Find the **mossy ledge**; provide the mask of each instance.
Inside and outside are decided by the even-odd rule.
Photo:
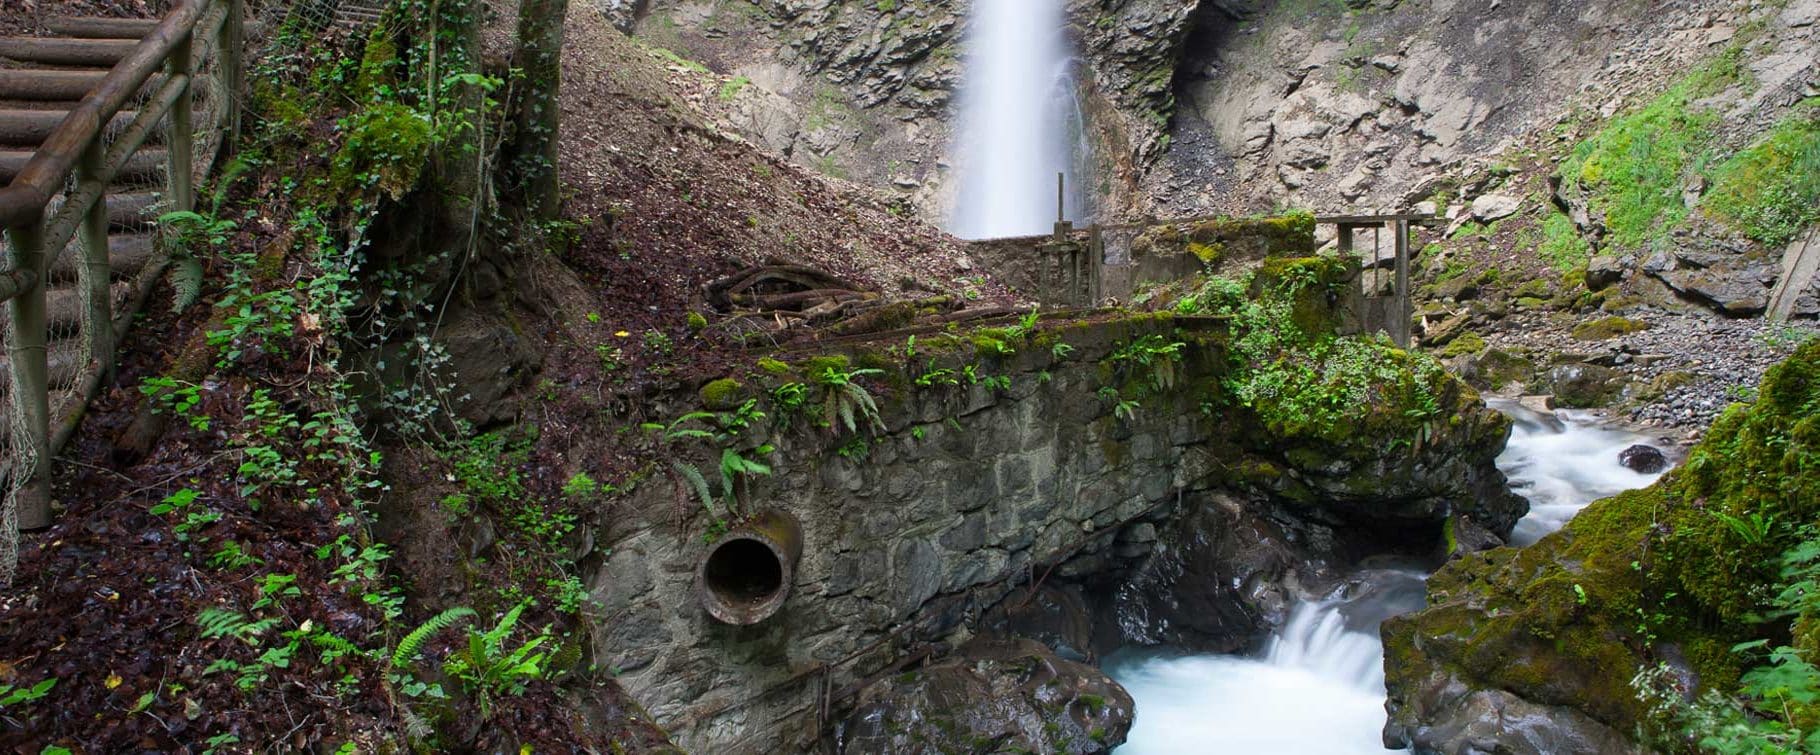
[[[1439,571],[1429,582],[1429,608],[1384,624],[1389,715],[1386,742],[1441,748],[1477,694],[1505,695],[1558,711],[1549,724],[1588,717],[1612,736],[1648,736],[1658,724],[1630,685],[1640,669],[1666,664],[1693,687],[1690,693],[1732,692],[1749,657],[1729,651],[1735,645],[1756,640],[1785,641],[1805,651],[1820,650],[1813,633],[1787,618],[1765,618],[1780,575],[1772,568],[1820,514],[1820,510],[1820,341],[1811,341],[1766,375],[1755,403],[1730,406],[1682,466],[1652,486],[1592,503],[1562,530],[1525,549],[1503,548],[1462,558]],[[1762,522],[1762,527],[1739,527],[1734,522]]]

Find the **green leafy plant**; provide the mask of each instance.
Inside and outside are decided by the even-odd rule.
[[[547,630],[514,646],[509,643],[521,614],[528,604],[521,603],[507,612],[494,627],[485,631],[469,628],[466,644],[458,647],[443,666],[477,702],[483,719],[491,717],[492,703],[500,696],[522,694],[529,683],[542,678],[546,672],[545,664],[546,654],[538,650],[553,639]]]
[[[45,697],[58,682],[58,678],[50,677],[28,687],[17,687],[11,684],[0,684],[0,709],[17,706],[26,703],[34,702]]]
[[[211,419],[204,413],[192,413],[201,401],[201,386],[166,376],[152,376],[142,380],[139,391],[144,395],[156,400],[158,407],[154,411],[168,411],[184,419],[195,431],[208,431]]]

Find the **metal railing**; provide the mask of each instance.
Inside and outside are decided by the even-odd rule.
[[[0,218],[8,248],[0,272],[0,301],[7,302],[8,410],[10,421],[4,471],[9,492],[5,513],[18,517],[0,526],[0,537],[10,537],[14,529],[38,529],[50,525],[49,460],[72,433],[86,404],[112,369],[117,341],[163,269],[158,254],[146,264],[117,312],[109,254],[109,189],[145,162],[141,149],[163,129],[165,185],[156,206],[164,212],[194,209],[196,184],[213,161],[213,154],[238,132],[243,25],[241,0],[181,0],[71,109],[0,194]],[[51,326],[47,319],[47,288],[59,257],[71,246],[81,258],[75,266],[79,337],[71,378],[53,381],[50,356]],[[211,121],[197,129],[198,113]]]

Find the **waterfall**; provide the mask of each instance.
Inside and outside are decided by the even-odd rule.
[[[960,113],[952,146],[959,178],[950,230],[960,237],[973,239],[1040,234],[1048,231],[1056,216],[1056,173],[1066,174],[1065,215],[1080,222],[1087,208],[1081,182],[1088,159],[1083,116],[1077,95],[1061,0],[975,0],[965,41],[965,65],[960,96]]]
[[[1346,594],[1326,600],[1299,603],[1259,657],[1138,655],[1115,657],[1109,664],[1112,675],[1137,699],[1137,721],[1119,755],[1157,755],[1183,753],[1251,753],[1324,755],[1383,752],[1379,737],[1384,721],[1383,649],[1376,630],[1384,618],[1423,605],[1423,576],[1417,571],[1383,570],[1360,573]]]

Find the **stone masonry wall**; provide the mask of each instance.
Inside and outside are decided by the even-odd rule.
[[[597,600],[593,644],[599,665],[619,669],[619,680],[683,746],[702,752],[780,751],[814,736],[821,665],[833,666],[829,684],[837,690],[885,665],[912,643],[948,635],[1012,588],[1064,556],[1089,557],[1112,548],[1118,526],[1173,503],[1183,491],[1206,486],[1215,468],[1205,442],[1212,431],[1189,386],[1216,376],[1214,350],[1195,348],[1176,390],[1144,399],[1133,422],[1114,416],[1113,402],[1095,396],[1101,387],[1124,378],[1101,362],[1113,350],[1151,332],[1178,339],[1195,337],[1168,317],[1132,316],[1047,330],[1074,349],[1063,358],[1052,346],[1027,342],[1015,355],[981,359],[970,346],[938,361],[1011,378],[1010,388],[909,386],[879,398],[885,430],[872,439],[865,459],[843,457],[832,434],[806,427],[747,439],[743,446],[776,443],[776,475],[755,480],[749,505],[787,509],[802,522],[804,545],[793,592],[779,614],[753,627],[732,627],[713,622],[695,600],[695,568],[707,549],[699,503],[661,476],[651,478],[612,511],[599,544],[611,548],[588,585]],[[871,652],[860,652],[906,621],[920,628]],[[940,337],[924,339],[925,349],[939,348]]]

